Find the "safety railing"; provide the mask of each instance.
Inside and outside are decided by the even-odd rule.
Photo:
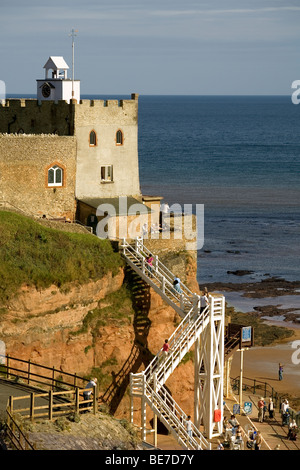
[[[138,396],[144,397],[150,407],[155,413],[166,427],[172,432],[179,443],[185,448],[192,450],[209,449],[211,448],[210,444],[192,422],[190,422],[191,429],[191,433],[188,432],[187,427],[188,417],[175,401],[170,394],[165,388],[160,388],[159,392],[155,391],[156,381],[154,378],[153,388],[147,381],[144,372],[141,373],[133,375],[131,373],[131,390]]]
[[[153,359],[145,370],[146,379],[149,383],[154,372],[155,373],[159,384],[163,385],[169,376],[175,369],[179,363],[195,342],[203,328],[206,326],[209,320],[209,307],[206,307],[200,314],[196,305],[188,313],[178,326],[169,339],[169,343],[170,349],[167,355],[161,349]]]
[[[0,375],[8,379],[13,378],[24,381],[27,385],[36,384],[49,387],[53,389],[59,389],[83,387],[87,384],[89,380],[79,376],[76,374],[67,373],[53,367],[49,367],[27,360],[17,358],[10,355],[1,356],[4,363],[0,367]]]
[[[134,245],[130,244],[124,239],[121,246],[123,254],[128,264],[139,274],[146,279],[148,283],[162,295],[163,295],[165,300],[177,311],[181,317],[184,317],[193,304],[194,295],[182,282],[180,285],[180,293],[173,286],[174,277],[159,260],[158,257],[154,256],[153,266],[149,266],[146,260],[147,256],[150,255],[150,251],[145,247],[142,248],[141,240],[136,240]]]
[[[55,417],[73,412],[77,414],[89,410],[96,414],[97,408],[97,397],[96,388],[95,386],[91,396],[93,397],[88,399],[82,398],[84,390],[77,388],[73,390],[54,392],[51,390],[44,393],[35,393],[33,392],[28,395],[20,396],[10,396],[7,409],[12,417],[16,412],[25,419],[29,419],[32,421],[35,419],[45,418],[51,420]]]
[[[153,411],[174,435],[179,443],[186,448],[193,449],[211,448],[209,444],[199,430],[191,422],[192,436],[188,433],[184,422],[188,420],[185,414],[163,386],[167,379],[200,336],[202,331],[209,322],[212,303],[203,310],[200,309],[200,297],[189,290],[184,284],[180,284],[181,292],[176,292],[173,286],[174,275],[160,262],[159,258],[151,253],[144,245],[142,239],[136,239],[133,245],[124,240],[122,246],[124,256],[128,264],[134,268],[149,285],[156,283],[157,291],[168,301],[171,306],[180,304],[180,310],[175,309],[184,318],[169,339],[170,349],[167,356],[161,349],[150,363],[144,372],[137,374],[131,374],[130,395],[145,399]],[[147,266],[146,262],[147,256],[153,256],[152,266]]]
[[[6,434],[6,436],[8,439],[12,448],[16,450],[35,450],[35,448],[28,438],[21,425],[17,422],[12,414],[8,408],[7,409]]]

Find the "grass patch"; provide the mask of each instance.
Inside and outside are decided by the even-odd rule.
[[[114,252],[110,242],[106,240],[101,240],[97,237],[85,234],[66,232],[46,227],[31,219],[15,213],[0,210],[0,276],[1,280],[0,293],[0,303],[4,303],[16,293],[24,284],[36,287],[38,289],[46,288],[53,284],[63,289],[67,283],[76,281],[82,284],[101,278],[110,271],[116,275],[123,262],[119,253]]]

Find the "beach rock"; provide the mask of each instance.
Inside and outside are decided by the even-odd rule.
[[[243,276],[252,274],[255,272],[248,270],[237,270],[235,271],[227,271],[228,274],[230,274],[238,276]]]

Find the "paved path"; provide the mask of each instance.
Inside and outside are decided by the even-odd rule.
[[[278,410],[275,416],[275,420],[270,420],[266,419],[263,423],[259,423],[257,417],[257,402],[260,396],[256,395],[251,395],[248,393],[243,394],[243,401],[252,401],[252,408],[253,410],[251,416],[240,415],[236,415],[237,420],[243,429],[244,435],[244,450],[250,450],[246,446],[248,430],[253,428],[261,432],[263,440],[261,450],[275,450],[276,445],[280,445],[279,450],[300,450],[300,441],[291,441],[287,439],[288,426],[281,426],[281,418]],[[163,450],[182,450],[181,446],[176,441],[171,435],[158,435],[158,447]],[[229,418],[233,411],[233,406],[237,404],[237,400],[233,395],[233,397],[225,399],[225,407],[224,416]],[[217,447],[219,439],[222,443],[225,440],[221,437],[211,439],[212,448],[214,451]]]
[[[35,389],[20,383],[18,383],[0,378],[0,417],[5,416],[6,412],[7,403],[8,403],[9,396],[24,396],[30,394],[30,392],[34,391]]]
[[[244,431],[244,436],[246,436],[249,429],[254,428],[261,432],[263,439],[262,450],[274,450],[277,445],[280,444],[280,450],[300,450],[300,441],[291,441],[287,439],[287,435],[288,427],[281,424],[281,418],[278,410],[275,414],[275,420],[270,420],[266,419],[263,423],[259,423],[257,417],[257,403],[259,396],[244,392],[243,397],[243,401],[252,401],[253,405],[253,410],[251,416],[240,415],[236,415],[237,419],[241,425]],[[31,387],[21,384],[9,382],[0,378],[0,417],[5,415],[6,408],[8,399],[10,395],[19,396],[24,396],[35,390]],[[162,450],[182,450],[181,447],[171,435],[158,435],[158,447]],[[225,407],[224,416],[229,417],[233,411],[233,406],[238,402],[234,396],[229,398],[225,398]],[[211,440],[212,445],[212,449],[216,449],[218,440],[222,442],[222,438],[215,438]],[[248,450],[246,443],[246,439],[244,439],[245,444],[244,449]],[[148,440],[151,445],[153,440],[149,437]]]
[[[243,397],[243,402],[248,401],[252,401],[252,412],[250,416],[240,415],[235,415],[246,435],[249,429],[253,428],[261,432],[263,439],[262,450],[274,450],[278,444],[280,446],[279,450],[300,450],[300,441],[291,441],[287,439],[288,426],[282,426],[279,411],[276,411],[274,420],[267,419],[262,423],[259,422],[257,416],[258,416],[257,403],[260,397],[259,395],[255,395],[244,392]],[[230,398],[226,398],[225,401],[226,405],[224,415],[229,418],[233,410],[233,405],[237,403],[237,399],[234,397]],[[245,444],[245,450],[247,447]]]

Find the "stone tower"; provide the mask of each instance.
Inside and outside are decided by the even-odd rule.
[[[141,203],[147,207],[149,199],[143,197],[140,190],[138,156],[138,94],[132,94],[130,99],[118,100],[81,100],[79,96],[79,80],[77,89],[77,99],[70,99],[72,90],[71,81],[67,77],[68,66],[62,57],[51,57],[45,64],[45,79],[37,81],[37,99],[8,99],[0,105],[0,188],[4,202],[37,216],[77,220],[84,224],[94,225],[97,208],[104,203],[114,205],[116,217],[125,216],[124,207],[121,214],[119,207],[119,197],[125,197],[130,204]],[[151,197],[151,204],[161,200]]]

